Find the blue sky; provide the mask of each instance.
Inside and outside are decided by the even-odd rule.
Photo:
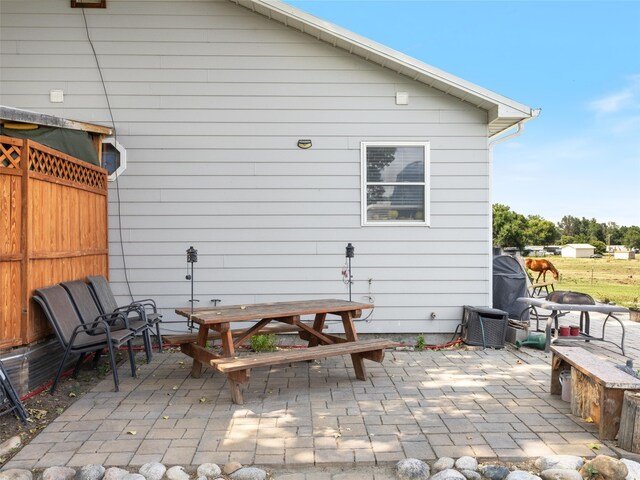
[[[543,111],[539,118],[528,123],[520,137],[497,146],[494,151],[493,201],[505,204],[523,215],[537,214],[557,223],[564,215],[595,218],[600,222],[615,222],[619,225],[640,225],[640,1],[534,1],[320,0],[286,0],[291,5],[493,91]]]

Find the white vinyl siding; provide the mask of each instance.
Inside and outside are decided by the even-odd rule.
[[[425,85],[351,55],[224,0],[109,0],[107,9],[86,9],[89,28],[103,73],[119,141],[127,149],[127,169],[110,188],[109,209],[111,282],[122,303],[128,298],[124,266],[135,297],[156,299],[167,320],[178,320],[173,309],[189,306],[190,284],[185,280],[186,250],[192,245],[200,252],[194,268],[195,294],[200,306],[212,305],[211,299],[220,298],[223,305],[312,298],[348,298],[340,273],[347,243],[355,245],[353,300],[375,299],[376,308],[371,318],[358,326],[359,333],[452,332],[462,317],[462,304],[489,306],[491,207],[486,112]],[[98,70],[87,39],[80,9],[70,9],[68,0],[2,1],[0,104],[106,125],[112,125]],[[387,142],[430,142],[430,227],[361,225],[361,142]],[[64,103],[49,103],[50,89],[64,90]],[[395,105],[397,91],[409,93],[409,105]],[[312,149],[297,148],[298,139],[312,139]],[[121,253],[119,221],[126,263]]]

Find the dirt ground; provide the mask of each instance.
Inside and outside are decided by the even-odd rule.
[[[51,396],[49,388],[34,396],[23,401],[24,406],[29,416],[27,425],[23,424],[20,420],[11,413],[0,416],[0,444],[12,437],[19,435],[23,446],[29,443],[35,436],[79,398],[90,390],[106,376],[111,376],[107,355],[100,358],[97,370],[93,370],[91,361],[85,362],[80,371],[77,379],[67,377],[59,382],[55,393]],[[18,449],[0,458],[0,467],[20,450]]]

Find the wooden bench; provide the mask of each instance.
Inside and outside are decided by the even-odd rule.
[[[215,369],[227,375],[230,383],[234,382],[236,387],[231,389],[235,404],[243,404],[242,395],[239,385],[248,382],[250,377],[250,370],[253,368],[313,360],[349,354],[361,358],[381,363],[384,358],[384,350],[399,345],[395,342],[384,339],[371,339],[369,340],[360,340],[353,342],[344,342],[299,349],[282,350],[274,352],[238,357],[220,358],[210,359],[209,364]],[[356,377],[361,380],[367,379],[364,371],[360,371],[356,368]]]
[[[613,440],[617,434],[620,424],[624,394],[625,390],[640,390],[640,379],[622,371],[614,364],[596,356],[591,352],[578,347],[571,347],[551,346],[551,352],[553,352],[550,390],[550,394],[561,394],[562,388],[559,379],[561,371],[571,367],[571,413],[584,419],[591,418],[599,428],[599,439],[604,440]]]

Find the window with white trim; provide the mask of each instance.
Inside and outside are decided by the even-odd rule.
[[[362,168],[362,225],[429,225],[429,205],[430,151],[428,142],[363,142],[361,146]]]

